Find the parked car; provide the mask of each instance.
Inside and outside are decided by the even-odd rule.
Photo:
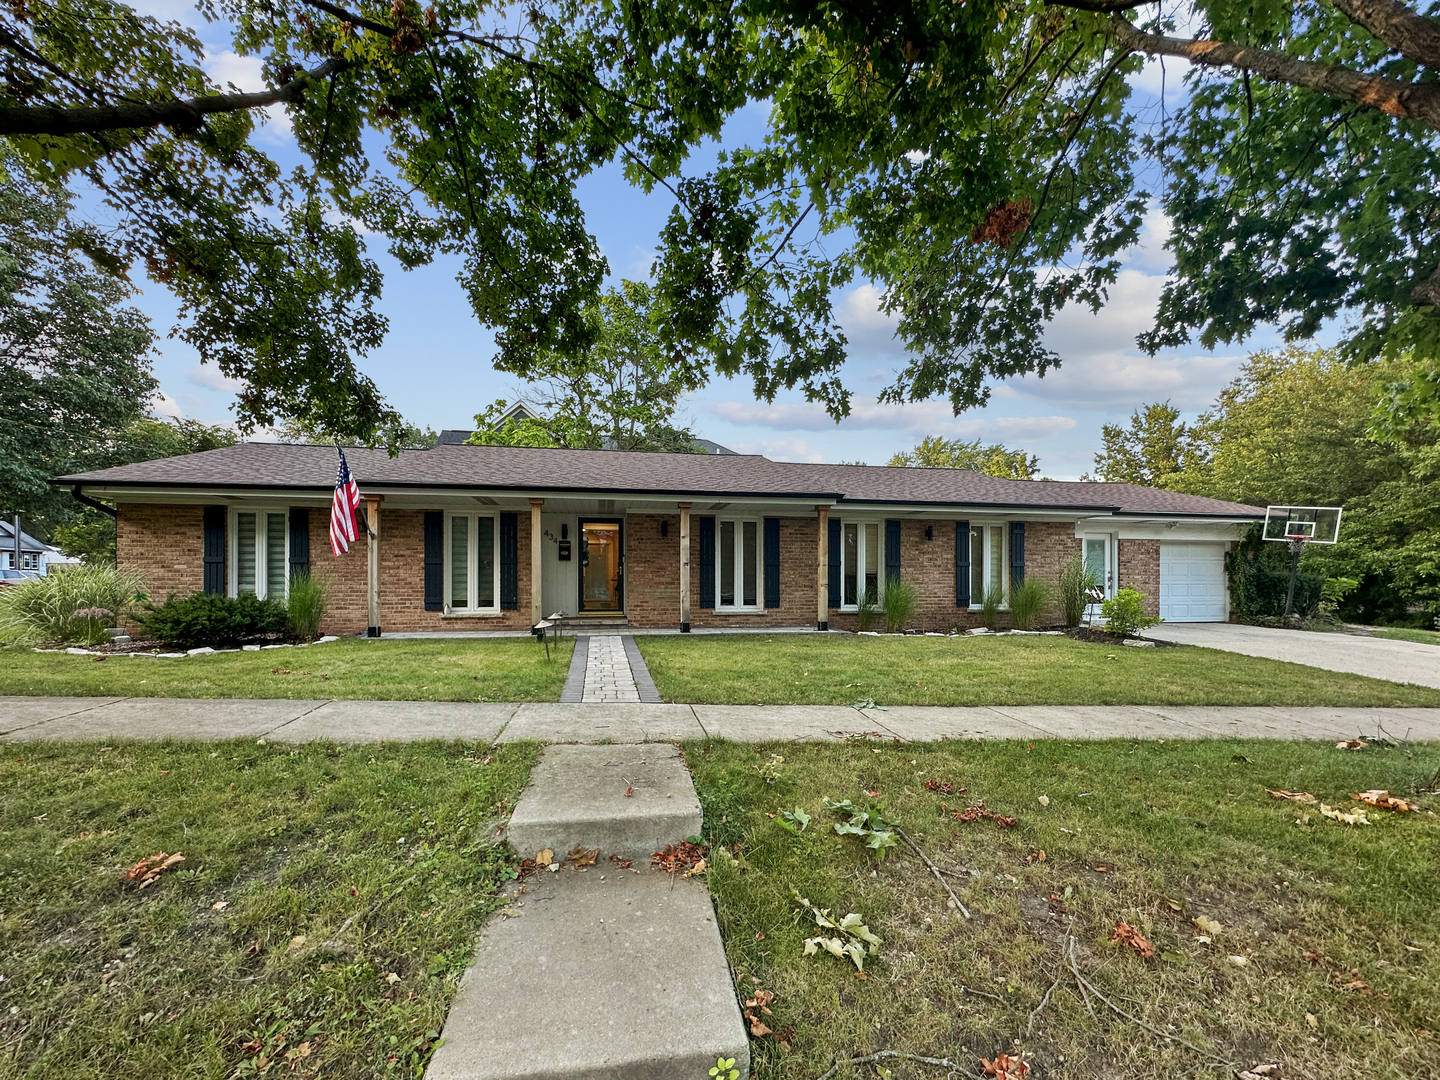
[[[25,580],[38,576],[37,573],[0,567],[0,588],[18,584]]]

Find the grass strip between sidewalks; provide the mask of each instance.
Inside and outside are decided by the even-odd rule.
[[[1063,636],[889,637],[794,634],[708,637],[640,636],[636,639],[661,696],[668,701],[717,704],[849,704],[865,698],[882,705],[1215,705],[1440,706],[1440,691],[1199,647],[1137,648],[1080,642]]]
[[[1371,825],[1351,825],[1323,816],[1319,805],[1272,798],[1266,788],[1303,791],[1348,814],[1359,806],[1348,793],[1382,787],[1414,798],[1440,768],[1440,747],[1407,745],[1342,752],[1330,744],[1220,741],[986,742],[743,745],[712,740],[687,744],[711,846],[708,876],[742,999],[757,1001],[750,1013],[772,1031],[750,1041],[759,1080],[814,1080],[837,1062],[887,1051],[958,1062],[979,1076],[979,1059],[1023,1052],[1035,1078],[1072,1080],[1228,1075],[1264,1062],[1281,1062],[1285,1078],[1394,1080],[1440,1076],[1440,817],[1370,809]],[[934,874],[902,841],[877,861],[857,835],[837,836],[826,798],[882,808],[940,870],[972,918],[959,918]],[[853,911],[882,941],[859,979],[854,963],[823,950],[804,956],[803,939],[843,932],[819,929],[791,888],[839,920]],[[881,1062],[898,1077],[944,1076],[944,1071],[897,1058]],[[1124,921],[1156,951],[1152,958],[1110,937]],[[837,1080],[877,1075],[868,1065],[839,1067]],[[1015,825],[966,809],[981,806]],[[1440,796],[1422,795],[1422,806],[1440,806]]]
[[[492,748],[437,743],[341,748],[321,744],[292,748],[246,743],[11,746],[0,764],[0,1078],[50,1078],[315,1076],[418,1077],[427,1061],[484,917],[495,907],[498,883],[515,875],[513,860],[492,842],[538,754],[534,743]],[[127,867],[162,852],[185,857],[146,885],[126,878]]]

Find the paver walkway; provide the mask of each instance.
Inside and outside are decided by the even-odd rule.
[[[580,635],[577,639],[567,680],[560,699],[562,703],[635,703],[642,702],[659,703],[661,699],[649,674],[647,666],[631,635],[608,634],[604,635]]]
[[[1440,688],[1440,648],[1428,644],[1337,632],[1333,633],[1311,632],[1226,623],[1166,623],[1146,632],[1149,637],[1315,667],[1333,671]]]
[[[897,707],[863,710],[842,706],[738,706],[641,703],[502,703],[134,698],[0,697],[0,741],[111,739],[220,739],[246,737],[296,743],[316,740],[349,743],[455,738],[473,742],[536,740],[555,743],[645,743],[716,737],[742,741],[843,739],[859,733],[912,741],[949,739],[1214,738],[1338,739],[1359,736],[1423,741],[1440,740],[1440,709],[1246,706],[1089,706]]]

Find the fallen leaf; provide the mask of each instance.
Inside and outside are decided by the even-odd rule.
[[[1353,991],[1365,994],[1369,994],[1373,992],[1371,987],[1363,978],[1357,977],[1344,984],[1341,988],[1345,990]]]
[[[211,909],[217,911],[224,910],[228,905],[228,901],[220,900],[211,905]]]
[[[1315,1014],[1307,1012],[1305,1015],[1306,1022],[1310,1029],[1314,1031],[1318,1031],[1319,1025],[1318,1018]]]
[[[1043,794],[1038,797],[1038,801],[1042,806],[1046,806],[1050,805],[1050,800],[1048,796]]]
[[[1158,898],[1175,912],[1182,912],[1184,908],[1184,901],[1175,899],[1162,895]]]
[[[939,792],[946,795],[950,795],[955,793],[955,786],[953,782],[943,781],[937,778],[929,778],[924,781],[924,786],[926,790]]]
[[[999,1053],[993,1060],[979,1059],[984,1075],[999,1080],[1022,1080],[1030,1071],[1029,1066],[1021,1058],[1003,1053]]]
[[[1315,804],[1319,802],[1313,795],[1305,792],[1295,792],[1284,790],[1267,789],[1268,794],[1276,799],[1282,799],[1295,801],[1307,804]]]
[[[1256,1064],[1249,1069],[1240,1071],[1236,1075],[1238,1080],[1280,1080],[1282,1075],[1280,1064],[1272,1062]]]
[[[564,861],[575,867],[582,867],[594,865],[598,856],[599,849],[587,849],[582,845],[576,845],[566,856]]]
[[[138,882],[141,889],[147,887],[159,878],[160,874],[186,860],[183,854],[168,854],[162,851],[140,860],[126,871],[125,880]]]
[[[395,983],[400,981],[401,977],[396,972],[383,972],[383,977],[387,983],[392,985]]]
[[[1368,743],[1361,739],[1355,737],[1355,739],[1340,741],[1335,744],[1335,749],[1348,750],[1359,750],[1367,747]]]
[[[702,857],[694,866],[684,872],[684,876],[687,878],[702,874],[706,871],[706,860]]]
[[[1155,950],[1152,944],[1127,922],[1121,920],[1110,933],[1110,940],[1129,946],[1146,959],[1155,957]]]
[[[754,1037],[762,1037],[766,1035],[772,1034],[772,1030],[767,1026],[757,1017],[747,1011],[745,1015],[750,1025],[750,1034]]]
[[[535,866],[548,866],[552,864],[554,854],[553,849],[546,848],[538,851],[534,859]]]
[[[616,863],[619,869],[624,870],[632,869],[633,865],[633,861],[629,859],[625,859],[613,853],[609,858],[612,862]]]
[[[682,841],[652,854],[651,862],[652,868],[660,870],[672,875],[680,871],[693,869],[697,864],[703,863],[708,850],[706,845]]]
[[[1207,915],[1199,915],[1192,920],[1195,926],[1205,934],[1213,937],[1217,936],[1222,932],[1223,928],[1222,924]]]
[[[1025,861],[1027,865],[1037,863],[1042,863],[1046,861],[1046,852],[1042,849],[1035,849],[1026,855]]]
[[[1365,809],[1359,809],[1349,813],[1322,803],[1319,808],[1322,815],[1328,818],[1350,825],[1373,825],[1372,821],[1368,818]]]
[[[1249,959],[1245,956],[1232,954],[1227,957],[1229,961],[1236,966],[1241,967],[1249,966]]]
[[[1417,805],[1405,799],[1391,796],[1388,790],[1370,790],[1360,793],[1352,793],[1351,798],[1362,803],[1382,809],[1393,810],[1399,812],[1408,812],[1420,809]]]

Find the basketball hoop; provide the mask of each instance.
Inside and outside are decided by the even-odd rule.
[[[1262,536],[1263,540],[1289,543],[1293,556],[1284,617],[1287,621],[1292,615],[1295,586],[1298,574],[1298,565],[1306,545],[1312,543],[1337,544],[1342,507],[1268,506]]]

